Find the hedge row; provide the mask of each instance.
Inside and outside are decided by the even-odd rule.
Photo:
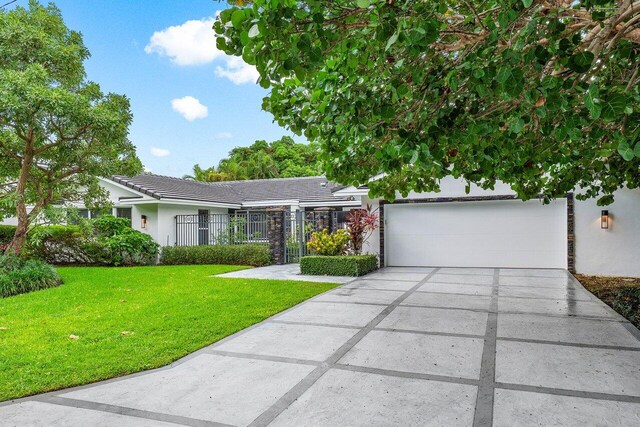
[[[62,280],[56,271],[53,267],[39,260],[25,260],[13,255],[9,256],[0,255],[0,297],[6,297],[57,286],[61,284]]]
[[[344,256],[307,256],[302,258],[300,263],[301,273],[305,275],[353,276],[361,276],[378,269],[378,261],[376,255],[346,255]]]
[[[162,249],[160,263],[167,265],[192,264],[216,264],[237,265],[254,266],[256,267],[268,265],[272,263],[268,245],[252,244],[245,245],[214,245],[192,246],[167,246]]]

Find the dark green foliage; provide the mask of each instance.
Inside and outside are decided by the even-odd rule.
[[[307,275],[351,276],[361,276],[378,269],[378,261],[376,255],[367,255],[324,256],[311,256],[303,257],[300,262],[301,273]]]
[[[612,306],[619,313],[626,318],[637,327],[640,328],[640,287],[629,287],[620,289],[615,296]]]
[[[72,264],[91,265],[111,265],[118,266],[147,265],[155,263],[159,247],[150,236],[132,229],[128,224],[128,220],[106,215],[97,219],[84,222],[78,225],[71,225],[63,226],[59,225],[38,227],[30,233],[26,249],[28,254],[53,264],[66,265]]]
[[[637,1],[596,1],[548,2],[525,0],[452,1],[346,0],[320,1],[274,0],[228,1],[233,6],[220,12],[214,25],[219,49],[257,67],[260,85],[269,91],[261,106],[282,126],[321,144],[321,161],[327,177],[336,182],[358,186],[378,176],[368,187],[371,195],[391,199],[411,192],[438,191],[442,179],[451,177],[492,190],[498,181],[506,182],[524,200],[543,194],[547,202],[577,188],[576,198],[600,197],[599,204],[611,204],[614,192],[621,187],[640,187],[640,33]]]
[[[0,255],[0,297],[7,297],[42,289],[50,288],[62,284],[62,280],[56,271],[53,267],[39,260],[25,260],[16,256],[8,255]]]
[[[160,260],[161,264],[171,265],[192,264],[221,264],[230,265],[261,266],[270,265],[272,262],[267,245],[251,244],[245,245],[216,245],[194,246],[171,246],[163,247]]]
[[[320,175],[321,171],[319,156],[319,146],[314,143],[307,144],[297,143],[290,137],[284,136],[279,140],[269,143],[263,140],[257,141],[249,147],[236,147],[229,152],[229,157],[221,160],[217,168],[213,167],[204,170],[198,165],[194,166],[193,175],[184,177],[191,179],[210,182],[217,181],[281,178],[311,176]]]
[[[16,228],[15,226],[7,225],[0,225],[0,245],[3,245],[9,243],[12,239],[15,233]]]

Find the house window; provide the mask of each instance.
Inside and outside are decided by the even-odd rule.
[[[125,218],[129,220],[129,223],[131,226],[132,222],[132,208],[116,208],[116,217],[121,218]]]

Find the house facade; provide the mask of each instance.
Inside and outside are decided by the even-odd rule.
[[[382,265],[391,266],[497,267],[528,268],[566,268],[573,272],[584,274],[640,277],[640,190],[621,189],[615,193],[615,202],[607,207],[597,206],[595,199],[580,201],[571,193],[546,205],[540,200],[520,201],[507,184],[498,183],[493,190],[485,190],[472,185],[469,194],[465,190],[465,182],[448,177],[442,180],[440,193],[411,193],[405,198],[398,194],[394,203],[369,197],[367,186],[342,188],[334,193],[337,197],[354,197],[361,200],[363,207],[369,204],[378,210],[380,217],[380,228],[366,243],[368,252],[379,254]]]

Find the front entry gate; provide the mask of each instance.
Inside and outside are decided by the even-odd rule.
[[[307,247],[307,243],[311,238],[312,232],[326,229],[331,232],[343,227],[342,219],[338,212],[324,211],[306,211],[299,210],[284,212],[284,217],[283,232],[284,230],[285,260],[286,263],[298,263],[302,257],[311,254]]]

